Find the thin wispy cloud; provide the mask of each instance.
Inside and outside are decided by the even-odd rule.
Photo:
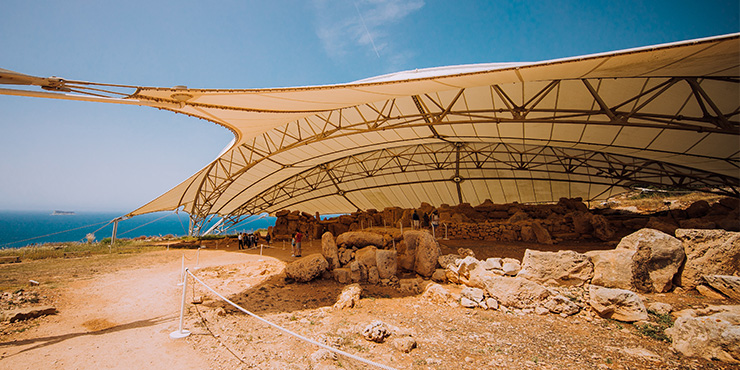
[[[410,53],[406,51],[398,49],[398,44],[394,43],[394,37],[398,37],[392,32],[392,27],[401,23],[404,19],[424,6],[424,0],[360,0],[337,2],[322,0],[315,0],[314,5],[316,12],[316,32],[327,55],[335,60],[343,60],[351,54],[359,52],[372,57],[383,59],[384,62],[395,65],[403,62]]]

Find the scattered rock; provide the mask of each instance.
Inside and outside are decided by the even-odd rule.
[[[431,278],[431,280],[439,283],[443,283],[447,281],[446,274],[446,270],[444,269],[436,269]]]
[[[630,356],[634,357],[653,362],[661,362],[663,361],[662,357],[646,349],[642,348],[634,347],[636,348],[625,348],[620,351]]]
[[[464,258],[469,256],[471,257],[475,257],[475,255],[473,251],[471,249],[467,248],[458,248],[458,256],[459,254],[460,258]]]
[[[409,279],[400,279],[399,282],[400,290],[403,291],[412,293],[416,294],[420,292],[420,289],[419,280],[415,278],[411,278]]]
[[[327,270],[328,266],[327,260],[319,253],[315,253],[299,259],[287,265],[285,269],[286,276],[298,282],[308,282],[321,275],[323,271]]]
[[[321,348],[310,355],[310,359],[313,364],[315,364],[324,361],[333,361],[337,359],[337,355],[335,353],[324,348]]]
[[[428,284],[421,297],[433,303],[442,304],[454,304],[457,300],[454,295],[441,285],[440,284],[432,283],[433,284]]]
[[[445,269],[450,265],[455,265],[457,260],[464,258],[457,254],[448,254],[446,255],[442,255],[438,258],[438,262],[441,267],[441,268]]]
[[[546,309],[555,314],[564,314],[567,316],[574,315],[580,311],[580,307],[568,298],[562,295],[555,295],[548,298],[543,305]]]
[[[460,301],[460,305],[467,308],[474,308],[478,306],[477,302],[473,301],[466,297],[461,297]]]
[[[591,285],[589,291],[590,298],[589,303],[600,316],[626,322],[631,322],[649,319],[642,299],[638,295],[631,291],[620,289],[614,289]]]
[[[509,258],[504,258],[502,261],[502,269],[505,275],[510,276],[516,276],[521,269],[521,266],[519,261],[515,259]]]
[[[358,284],[350,284],[352,285],[345,286],[339,296],[336,303],[333,305],[333,309],[339,310],[356,307],[359,303],[362,290],[361,286]]]
[[[546,252],[527,249],[522,260],[522,267],[517,276],[543,284],[552,285],[581,285],[593,277],[593,264],[587,255],[571,251]]]
[[[410,353],[413,349],[417,347],[417,343],[415,339],[411,336],[401,336],[403,337],[393,339],[390,343],[395,348],[399,351],[405,353]]]
[[[487,270],[502,270],[503,268],[502,264],[501,263],[501,258],[489,258],[482,262],[482,264],[483,268]]]
[[[380,343],[384,342],[385,338],[391,335],[390,331],[386,324],[377,320],[372,322],[362,331],[362,335],[366,340],[375,342]]]
[[[499,308],[499,304],[497,300],[496,299],[491,297],[492,298],[487,298],[485,302],[486,302],[487,309],[497,310]]]
[[[670,304],[659,302],[653,302],[647,305],[647,307],[648,311],[652,311],[659,315],[667,315],[671,313],[673,309],[673,308]]]

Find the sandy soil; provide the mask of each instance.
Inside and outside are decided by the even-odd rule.
[[[218,291],[247,309],[290,330],[356,355],[400,369],[635,369],[648,368],[671,369],[732,369],[732,365],[680,356],[671,351],[668,343],[641,335],[633,325],[597,318],[587,311],[567,318],[516,311],[487,311],[430,303],[416,294],[389,287],[365,286],[359,307],[341,311],[330,309],[343,287],[328,279],[305,284],[286,283],[282,272],[285,262],[291,261],[290,250],[279,243],[259,254],[259,250],[236,251],[235,243],[223,241],[206,243],[209,247],[200,252],[199,267],[195,274]],[[44,296],[58,306],[59,314],[0,328],[0,369],[149,369],[158,368],[209,369],[364,369],[367,365],[342,357],[318,361],[312,360],[318,349],[266,325],[227,305],[200,286],[190,284],[186,301],[203,300],[202,304],[188,304],[185,325],[193,334],[186,339],[171,340],[169,334],[177,329],[181,295],[179,286],[181,257],[184,252],[189,266],[195,266],[195,250],[173,250],[146,253],[109,262],[116,267],[113,272],[91,259],[96,271],[77,272],[75,277],[59,277],[60,286]],[[476,242],[441,241],[444,254],[454,251],[459,247],[470,247],[480,259],[493,256],[521,258],[528,244],[483,244]],[[656,294],[645,296],[648,301],[668,302],[678,309],[718,303],[695,295]],[[367,342],[359,333],[375,319],[394,327],[395,333],[384,343]],[[402,335],[412,335],[418,346],[407,354],[391,345],[393,339]],[[553,249],[603,249],[605,245],[556,245]],[[319,241],[304,243],[304,256],[319,251]],[[8,268],[0,265],[0,276]],[[51,282],[42,282],[40,289]]]
[[[116,262],[124,265],[121,270],[110,273],[97,272],[88,277],[64,283],[55,299],[59,314],[34,320],[33,325],[14,335],[3,335],[0,344],[0,369],[120,369],[209,368],[208,362],[185,341],[177,341],[169,339],[169,333],[177,329],[181,294],[181,287],[176,286],[180,279],[181,257],[184,253],[190,260],[187,264],[194,265],[196,251],[151,252]],[[248,262],[257,259],[251,256],[220,251],[202,250],[200,256],[200,266],[208,266]]]

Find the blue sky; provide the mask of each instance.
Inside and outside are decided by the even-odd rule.
[[[242,1],[27,1],[5,0],[0,25],[0,68],[46,77],[54,75],[70,79],[147,86],[185,85],[202,88],[254,88],[337,84],[403,70],[448,65],[499,62],[538,61],[739,32],[739,1],[390,1],[386,0]],[[212,123],[151,108],[6,96],[0,96],[0,210],[130,211],[157,197],[210,162],[231,139],[230,132]]]

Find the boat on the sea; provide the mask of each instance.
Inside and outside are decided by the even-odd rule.
[[[75,215],[75,212],[71,211],[66,211],[54,210],[51,214],[52,216],[67,215]]]

